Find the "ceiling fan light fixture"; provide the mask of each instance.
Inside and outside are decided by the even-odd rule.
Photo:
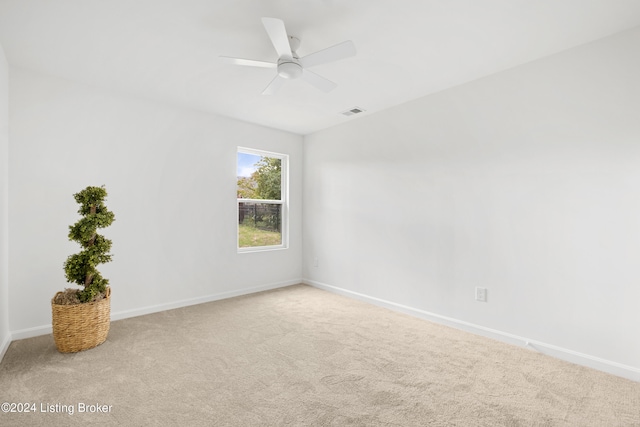
[[[294,62],[290,62],[282,62],[278,64],[278,74],[282,77],[288,79],[293,79],[298,78],[302,75],[303,69],[298,63]]]

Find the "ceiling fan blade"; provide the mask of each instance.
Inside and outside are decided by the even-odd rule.
[[[293,56],[285,26],[283,21],[279,19],[263,17],[262,20],[264,26],[274,47],[278,54],[279,58],[285,57],[292,58]]]
[[[305,69],[303,71],[302,78],[309,83],[318,89],[326,93],[330,92],[337,87],[337,84],[317,74]]]
[[[272,95],[276,93],[285,83],[286,81],[287,80],[279,75],[276,75],[276,76],[265,89],[262,93],[264,95]]]
[[[237,65],[258,67],[269,68],[276,68],[278,64],[269,62],[247,59],[222,56],[218,57],[224,62],[233,64]]]
[[[349,40],[333,46],[308,55],[300,59],[300,64],[306,68],[351,57],[356,55],[356,49],[354,43]]]

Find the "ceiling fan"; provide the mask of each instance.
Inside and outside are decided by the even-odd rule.
[[[271,41],[278,55],[278,62],[269,62],[247,59],[220,56],[221,61],[238,65],[277,69],[277,74],[262,93],[264,95],[270,95],[276,93],[278,89],[282,87],[287,80],[301,78],[313,86],[324,92],[329,92],[337,86],[334,82],[308,70],[308,68],[350,57],[355,56],[356,52],[355,45],[350,40],[299,58],[296,52],[300,44],[300,40],[293,36],[288,35],[283,21],[275,18],[262,17],[262,22]]]

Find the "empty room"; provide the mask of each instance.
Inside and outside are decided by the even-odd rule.
[[[111,0],[0,0],[0,426],[178,426],[640,426],[640,0],[399,0]]]

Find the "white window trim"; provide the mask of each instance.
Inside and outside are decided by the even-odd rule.
[[[242,153],[251,154],[261,156],[277,158],[281,160],[281,200],[255,199],[237,199],[236,204],[236,245],[238,253],[245,253],[269,251],[288,249],[289,245],[289,156],[285,154],[261,150],[238,146],[236,153]],[[276,204],[282,205],[281,212],[281,238],[282,243],[278,245],[247,247],[239,247],[239,202],[249,203]],[[236,163],[237,161],[237,154],[236,155]]]

